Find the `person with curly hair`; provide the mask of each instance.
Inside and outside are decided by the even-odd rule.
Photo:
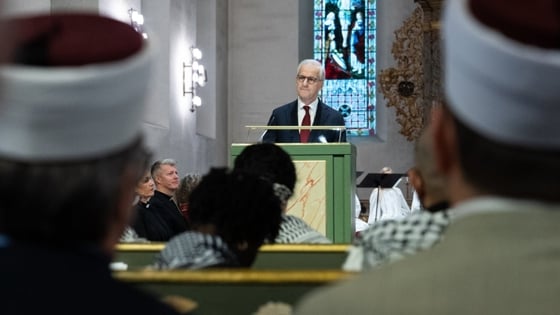
[[[235,171],[230,171],[225,168],[215,168],[205,175],[190,196],[189,205],[189,215],[191,222],[192,230],[180,234],[172,238],[157,256],[153,266],[157,269],[197,269],[219,267],[250,267],[253,263],[260,247],[263,243],[272,241],[277,237],[282,217],[282,208],[278,193],[271,182],[261,177],[251,173]]]
[[[188,214],[189,202],[192,192],[196,186],[197,186],[201,179],[201,175],[194,173],[188,173],[183,177],[179,183],[179,186],[175,193],[175,200],[182,214],[187,221],[187,222],[191,222]]]

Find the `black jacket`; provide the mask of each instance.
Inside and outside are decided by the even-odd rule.
[[[146,238],[152,241],[161,241],[166,242],[172,237],[189,229],[189,225],[177,206],[170,196],[156,190],[153,197],[149,200],[149,207],[145,208],[144,220],[145,228],[148,234]]]
[[[279,107],[273,110],[268,125],[275,126],[298,126],[298,103],[297,100]],[[312,126],[344,126],[345,122],[343,116],[336,110],[330,107],[319,100]],[[288,143],[300,143],[299,130],[268,130],[264,135],[262,141],[265,142]],[[340,131],[334,130],[311,130],[308,142],[320,142],[321,135],[328,143],[346,142],[346,133],[344,130]]]
[[[153,297],[113,278],[109,267],[110,259],[99,252],[91,249],[57,249],[13,244],[0,249],[0,284],[1,308],[0,313],[4,315],[51,314],[68,315],[72,314],[89,315],[109,314],[122,315],[127,314],[144,315],[178,315],[176,312]]]

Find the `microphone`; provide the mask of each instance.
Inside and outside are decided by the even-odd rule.
[[[273,113],[270,118],[267,124],[268,126],[272,125],[272,124],[275,120],[275,116]],[[267,129],[261,134],[259,142],[262,142],[264,137],[268,131],[268,129]]]

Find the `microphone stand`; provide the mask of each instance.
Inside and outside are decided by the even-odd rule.
[[[259,139],[259,142],[262,142],[264,137],[269,130],[267,128],[261,135]],[[275,117],[276,116],[272,115],[267,124],[269,126],[275,121]]]

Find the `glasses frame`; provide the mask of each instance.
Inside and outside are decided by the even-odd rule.
[[[305,83],[306,80],[308,83],[309,84],[315,84],[320,81],[322,81],[322,80],[316,77],[310,77],[301,75],[297,75],[296,78],[297,82],[301,83]]]

